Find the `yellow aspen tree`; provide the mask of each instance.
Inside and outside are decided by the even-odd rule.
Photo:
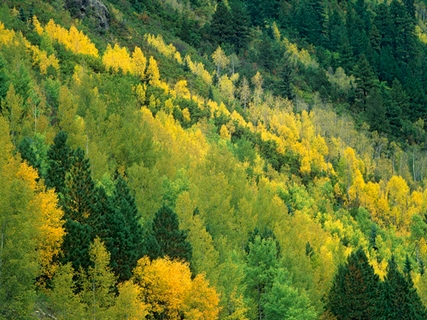
[[[149,312],[160,314],[168,319],[179,319],[179,314],[183,313],[187,319],[206,320],[217,319],[219,311],[218,305],[219,301],[219,297],[215,290],[209,287],[208,283],[202,275],[197,275],[192,281],[190,270],[188,264],[180,261],[174,261],[167,258],[150,261],[148,257],[144,257],[138,261],[138,264],[134,271],[134,282],[142,288],[142,296],[149,305]]]
[[[256,106],[261,102],[261,97],[263,93],[263,87],[262,89],[263,81],[261,74],[260,74],[258,70],[254,77],[252,77],[251,81],[255,88],[254,87],[253,99]]]
[[[3,102],[2,114],[9,120],[10,129],[10,133],[12,137],[12,141],[17,142],[20,135],[22,127],[21,125],[22,119],[24,112],[24,103],[23,99],[20,95],[16,93],[15,88],[13,84],[11,84]]]
[[[115,305],[111,308],[110,312],[112,319],[119,319],[136,320],[145,319],[148,314],[148,309],[147,305],[143,302],[142,298],[142,289],[131,281],[127,281],[118,285],[118,295],[115,301]]]
[[[53,262],[53,258],[59,255],[63,238],[65,234],[65,231],[63,227],[64,222],[63,217],[64,213],[58,204],[58,199],[53,189],[42,192],[39,192],[36,202],[39,209],[40,229],[38,240],[38,250],[40,253],[40,262],[43,274],[48,277],[51,278],[57,267]]]
[[[389,222],[399,228],[404,226],[408,227],[412,218],[408,216],[408,209],[409,191],[410,193],[409,187],[404,179],[400,176],[393,176],[387,184],[386,190],[387,194],[387,198],[391,208],[388,219],[389,219]]]
[[[154,86],[155,86],[159,85],[160,81],[160,73],[157,65],[157,61],[151,56],[150,55],[147,71],[147,78],[149,79],[149,83]]]
[[[176,96],[181,97],[185,99],[190,99],[191,95],[189,90],[187,87],[187,80],[179,80],[175,85],[174,89]]]
[[[246,77],[243,77],[241,84],[238,91],[239,92],[240,100],[243,105],[245,112],[250,99],[251,93],[248,80],[247,81]]]
[[[213,62],[215,63],[216,67],[216,73],[218,81],[220,81],[221,70],[226,67],[229,63],[230,61],[228,57],[226,56],[224,52],[220,46],[218,46],[218,47],[212,55]]]
[[[146,68],[147,60],[141,49],[139,47],[135,47],[135,48],[132,54],[132,73],[137,76],[138,76],[142,79],[146,78],[145,77],[145,72]]]
[[[106,319],[109,309],[114,303],[114,289],[116,280],[114,274],[109,266],[110,260],[110,254],[106,249],[104,244],[97,236],[90,248],[90,256],[93,266],[90,266],[86,274],[83,276],[84,280],[82,285],[83,289],[82,294],[82,300],[87,304],[87,312],[90,317],[94,319]]]
[[[51,283],[52,287],[48,294],[50,301],[50,306],[57,319],[62,320],[79,320],[84,318],[84,314],[83,305],[80,300],[80,295],[75,294],[76,288],[74,278],[75,274],[70,262],[68,264],[59,266]]]

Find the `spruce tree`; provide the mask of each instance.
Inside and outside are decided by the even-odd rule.
[[[399,271],[394,257],[393,255],[388,264],[387,270],[387,274],[384,281],[381,286],[382,287],[381,294],[381,316],[385,319],[400,319],[417,320],[426,319],[427,315],[426,310],[417,294],[412,282],[410,275],[410,269],[409,259],[405,264],[405,273],[408,272],[406,276],[402,275]]]
[[[223,1],[219,1],[217,5],[216,11],[212,17],[210,28],[210,34],[213,41],[215,45],[220,45],[224,43],[232,43],[234,38],[234,31],[232,28],[232,16],[229,10]]]
[[[351,253],[346,264],[339,266],[338,271],[333,281],[328,297],[328,301],[326,307],[338,320],[351,319],[377,319],[377,296],[379,292],[379,278],[374,272],[373,268],[369,263],[367,258],[363,250],[360,248],[356,251]]]
[[[48,158],[49,166],[46,173],[45,182],[46,186],[50,188],[54,188],[57,193],[64,193],[65,185],[65,178],[66,174],[70,168],[71,164],[71,159],[72,151],[67,143],[68,136],[66,132],[60,131],[55,136],[53,144],[48,151]]]
[[[172,259],[177,259],[184,260],[191,263],[192,253],[192,246],[186,239],[188,234],[184,231],[179,229],[179,224],[177,214],[171,209],[163,205],[156,213],[153,220],[152,233],[153,239],[158,244],[158,248],[154,243],[152,247],[147,246],[147,250],[151,258],[153,259],[167,256]]]

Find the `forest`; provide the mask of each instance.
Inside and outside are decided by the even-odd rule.
[[[422,0],[86,0],[2,0],[0,12],[0,319],[121,319],[262,320],[427,319],[427,71],[427,3]]]

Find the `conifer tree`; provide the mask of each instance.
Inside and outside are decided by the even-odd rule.
[[[177,259],[184,260],[191,263],[192,253],[192,246],[186,239],[188,234],[184,231],[179,229],[179,224],[177,215],[173,210],[163,205],[156,213],[153,220],[152,233],[154,243],[146,247],[150,257],[154,259],[167,256],[172,259]]]
[[[212,19],[210,27],[210,34],[215,45],[220,45],[224,43],[232,43],[234,38],[234,33],[232,21],[232,16],[229,10],[223,1],[218,1],[217,7]]]
[[[338,320],[351,319],[377,319],[377,307],[376,298],[379,292],[379,278],[375,273],[366,256],[363,250],[360,248],[356,251],[351,253],[346,264],[339,266],[337,273],[333,281],[328,297],[327,308]]]
[[[399,272],[394,256],[393,255],[388,264],[386,277],[382,284],[381,297],[381,305],[380,310],[384,319],[406,319],[417,320],[426,319],[427,315],[426,310],[417,294],[412,282],[410,274],[410,264],[408,259],[406,259],[405,266],[405,276]]]
[[[48,167],[45,179],[46,186],[50,188],[54,188],[57,193],[64,194],[65,184],[65,178],[66,174],[70,168],[71,164],[71,156],[72,152],[70,148],[67,143],[68,136],[66,132],[60,131],[55,136],[53,144],[48,151],[48,155],[49,167]]]

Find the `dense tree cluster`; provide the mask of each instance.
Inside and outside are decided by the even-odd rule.
[[[307,319],[426,319],[427,204],[424,108],[424,37],[420,3],[392,1],[378,4],[361,0],[331,4],[316,0],[290,1],[194,0],[184,3],[177,1],[105,1],[111,14],[109,31],[96,29],[90,19],[76,20],[61,8],[61,1],[6,0],[0,8],[0,227],[0,318],[13,319],[47,318],[66,319]]]

